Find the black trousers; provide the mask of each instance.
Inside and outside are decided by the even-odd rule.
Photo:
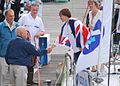
[[[81,52],[82,51],[78,51],[80,52],[74,53],[74,63],[76,64],[79,56]]]
[[[28,67],[30,66],[27,67],[28,71],[28,72],[27,76],[28,74],[27,79],[27,83],[29,84],[33,84],[33,80],[34,70],[33,66]]]
[[[120,33],[115,33],[113,36],[113,44],[119,44],[120,40]]]

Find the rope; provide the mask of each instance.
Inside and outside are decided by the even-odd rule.
[[[37,55],[36,64],[37,68],[38,80],[38,86],[40,86],[40,73],[38,60],[39,60],[38,56]],[[37,38],[35,36],[34,39],[35,48],[37,48],[36,41],[35,39]]]

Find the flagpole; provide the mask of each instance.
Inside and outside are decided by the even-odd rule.
[[[110,60],[111,56],[110,58],[111,54],[111,41],[110,44],[110,49],[109,53],[110,51],[109,56],[109,61],[108,65],[109,63],[108,68],[108,86],[109,86],[110,82],[110,64],[111,66]]]
[[[109,55],[109,59],[108,72],[108,86],[110,85],[110,71],[111,61],[110,63],[111,57],[111,48],[112,44],[111,43],[111,39],[110,42],[110,46]],[[112,28],[114,28],[114,23],[112,18],[111,32],[111,36],[112,34]],[[114,15],[114,2],[113,0],[113,5],[112,16]],[[110,38],[111,38],[111,37],[110,36]],[[113,39],[112,38],[112,40],[113,40]]]

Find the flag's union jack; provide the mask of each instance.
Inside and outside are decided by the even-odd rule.
[[[71,31],[73,35],[76,39],[76,46],[81,48],[81,47],[85,45],[86,41],[87,41],[89,32],[87,28],[82,22],[75,19],[70,19],[69,22],[69,26],[70,24]],[[65,28],[64,28],[66,24],[67,23],[64,23],[61,29],[61,32],[59,36],[59,44],[64,45],[70,47],[71,47],[71,45],[68,37],[63,37],[62,35]]]

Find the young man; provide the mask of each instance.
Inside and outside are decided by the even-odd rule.
[[[63,23],[64,21],[63,27],[62,25],[61,36],[59,39],[59,43],[63,42],[61,41],[64,40],[65,37],[68,37],[69,40],[71,45],[74,52],[74,61],[76,65],[76,63],[78,58],[82,50],[82,49],[84,46],[87,40],[88,32],[87,28],[83,25],[81,21],[75,18],[73,18],[71,17],[71,13],[69,9],[66,8],[62,9],[59,13],[60,18]],[[51,46],[54,47],[55,47],[55,45]]]
[[[46,54],[48,52],[49,54],[52,50],[53,49],[49,48],[46,50],[36,50],[34,46],[28,41],[26,40],[28,36],[28,34],[26,30],[25,31],[25,27],[21,26],[20,26],[16,29],[17,37],[17,38],[11,41],[8,46],[6,54],[6,59],[5,57],[7,64],[11,65],[10,66],[10,84],[13,86],[26,86],[27,82],[26,83],[27,79],[27,68],[28,66],[32,66],[32,59],[33,55],[36,56],[38,56]]]

